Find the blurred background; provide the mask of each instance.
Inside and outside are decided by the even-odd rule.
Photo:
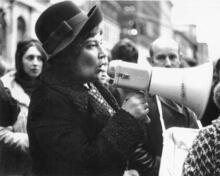
[[[121,38],[129,38],[135,42],[139,51],[138,63],[146,63],[149,56],[149,44],[161,35],[166,35],[171,37],[181,44],[180,46],[183,53],[185,65],[192,66],[201,64],[209,60],[217,60],[220,54],[218,31],[220,31],[217,24],[220,11],[220,1],[216,0],[184,0],[138,1],[114,1],[110,0],[106,1],[102,0],[73,0],[73,2],[79,5],[86,13],[94,4],[98,4],[101,8],[104,14],[104,20],[102,24],[104,37],[104,42],[107,48],[111,49],[114,44]],[[34,29],[37,18],[43,10],[52,4],[61,1],[59,0],[0,0],[0,59],[12,67],[14,66],[14,60],[13,60],[17,42],[27,38],[36,38]]]

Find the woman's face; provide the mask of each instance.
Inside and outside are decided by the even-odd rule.
[[[104,55],[102,45],[101,47],[102,37],[100,33],[99,33],[94,36],[87,39],[82,45],[80,53],[77,59],[77,71],[76,73],[79,78],[83,81],[90,81],[96,79],[97,79],[97,74],[101,60],[101,59],[103,56]]]
[[[43,65],[42,56],[38,49],[34,46],[31,46],[25,53],[22,58],[22,61],[24,72],[32,78],[35,78],[39,76],[42,71]]]
[[[102,56],[100,59],[100,63],[98,67],[98,71],[97,73],[98,79],[99,79],[101,83],[106,84],[108,84],[109,78],[108,73],[107,75],[108,67],[108,56],[109,58],[108,53],[108,52],[105,48],[103,52],[104,52],[103,58]]]

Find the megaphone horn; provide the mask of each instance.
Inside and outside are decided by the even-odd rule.
[[[141,65],[122,61],[114,60],[109,63],[109,71],[110,75],[114,75],[113,84],[118,87],[134,89],[139,90],[145,90],[151,94],[155,94],[175,101],[192,109],[196,114],[199,119],[201,118],[207,105],[210,93],[212,83],[213,71],[213,63],[209,62],[199,66],[188,68],[166,68],[146,66]]]
[[[186,68],[163,68],[163,69],[155,67],[152,72],[151,82],[149,88],[149,94],[156,94],[168,98],[186,106],[193,110],[196,114],[199,119],[201,118],[205,110],[210,94],[212,84],[213,70],[213,63],[209,62],[196,67]]]

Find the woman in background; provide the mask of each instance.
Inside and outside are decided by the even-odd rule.
[[[37,85],[37,79],[40,75],[43,69],[47,57],[39,41],[31,39],[31,40],[22,41],[18,43],[16,52],[15,57],[16,70],[8,73],[4,75],[1,79],[4,85],[9,91],[11,95],[17,102],[19,106],[20,110],[17,117],[15,121],[12,125],[5,127],[1,127],[0,134],[0,143],[5,149],[4,153],[2,153],[4,160],[1,164],[1,172],[5,175],[9,174],[14,174],[23,175],[27,174],[30,170],[31,165],[30,164],[28,152],[29,142],[26,128],[27,122],[28,109],[30,101],[30,96],[33,90]]]

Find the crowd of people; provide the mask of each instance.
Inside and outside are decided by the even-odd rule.
[[[8,72],[4,70],[0,79],[0,175],[40,175],[113,176],[159,176],[160,163],[163,146],[163,132],[171,127],[199,128],[198,121],[195,113],[189,108],[170,99],[156,95],[145,94],[139,91],[116,87],[110,83],[111,78],[108,74],[108,65],[111,60],[120,60],[138,64],[138,50],[134,42],[126,38],[117,42],[111,50],[102,45],[102,35],[103,31],[100,27],[103,17],[99,6],[94,6],[87,15],[71,1],[63,1],[47,8],[38,18],[35,29],[38,40],[32,39],[21,41],[17,44],[17,50],[15,56],[15,65],[16,69]],[[202,122],[204,126],[200,131],[194,142],[184,163],[182,172],[184,176],[198,176],[219,175],[220,171],[220,120],[218,119],[220,106],[219,60],[215,67],[210,99]],[[151,44],[149,52],[150,57],[146,59],[152,67],[175,68],[181,68],[182,56],[179,44],[171,38],[160,37]]]

